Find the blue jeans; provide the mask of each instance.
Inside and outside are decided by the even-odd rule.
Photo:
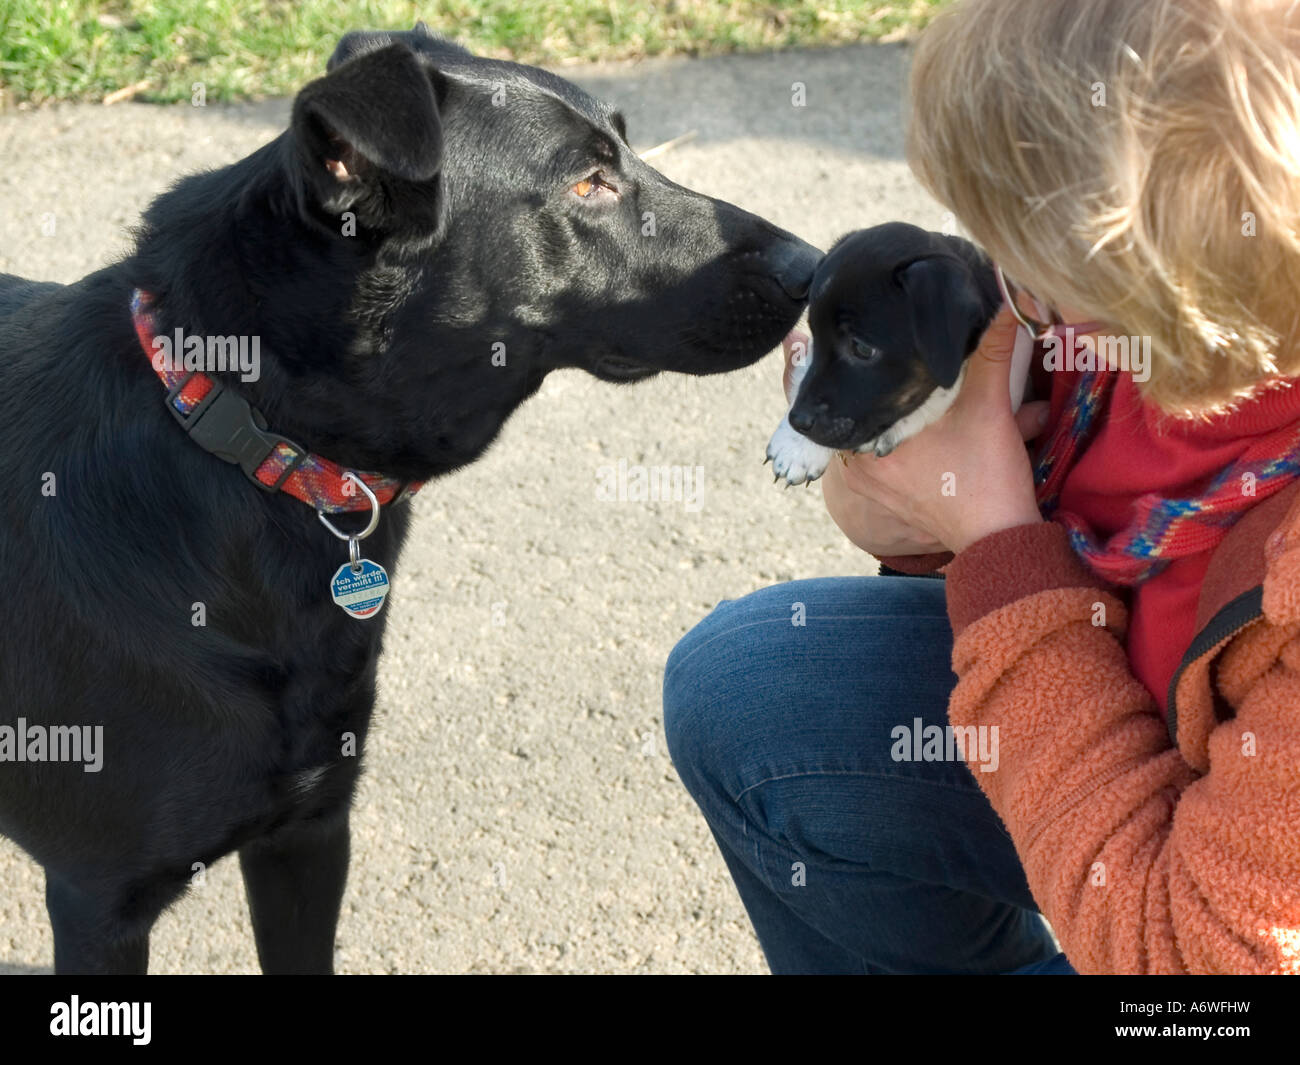
[[[956,679],[950,668],[952,640],[941,580],[885,576],[797,581],[721,604],[674,648],[665,669],[664,716],[668,747],[681,780],[704,813],[774,973],[1073,973],[1034,903],[1013,844],[964,761],[894,760],[912,747],[896,745],[894,729],[947,723],[947,703]]]

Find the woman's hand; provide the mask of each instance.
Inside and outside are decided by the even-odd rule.
[[[851,543],[875,557],[922,555],[944,552],[943,544],[909,524],[872,495],[853,462],[854,455],[848,464],[841,463],[838,458],[829,465],[822,479],[824,502],[831,517]]]
[[[1026,403],[1016,415],[1011,412],[1009,374],[1016,321],[1006,308],[994,320],[971,357],[960,395],[944,416],[883,459],[863,454],[850,455],[846,464],[823,479],[828,512],[852,542],[874,554],[924,553],[945,549],[958,552],[983,537],[1007,528],[1041,522],[1025,440],[1038,436],[1047,417],[1047,402]]]

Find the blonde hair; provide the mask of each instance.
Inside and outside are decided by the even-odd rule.
[[[1275,375],[1300,373],[1300,0],[960,0],[922,35],[913,61],[907,155],[915,174],[1011,276],[1040,299],[1153,341],[1150,377],[1140,385],[1144,398],[1173,414],[1194,416],[1229,407]]]

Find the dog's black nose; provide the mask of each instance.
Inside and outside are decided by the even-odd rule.
[[[820,250],[796,238],[781,242],[769,251],[766,258],[774,277],[785,293],[792,299],[801,301],[807,299],[815,270],[823,255]]]
[[[815,415],[810,411],[806,409],[795,407],[788,412],[788,420],[792,428],[802,433],[812,428],[815,421]]]

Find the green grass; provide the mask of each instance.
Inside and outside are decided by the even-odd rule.
[[[208,101],[288,94],[323,71],[325,61],[342,32],[358,28],[410,28],[418,18],[481,54],[533,63],[562,63],[569,60],[618,59],[667,54],[702,54],[894,39],[921,28],[947,0],[477,0],[428,0],[422,3],[373,0],[0,0],[0,106],[61,100],[97,100],[127,86],[148,82],[136,98],[163,103],[191,98],[193,83],[202,81]]]

